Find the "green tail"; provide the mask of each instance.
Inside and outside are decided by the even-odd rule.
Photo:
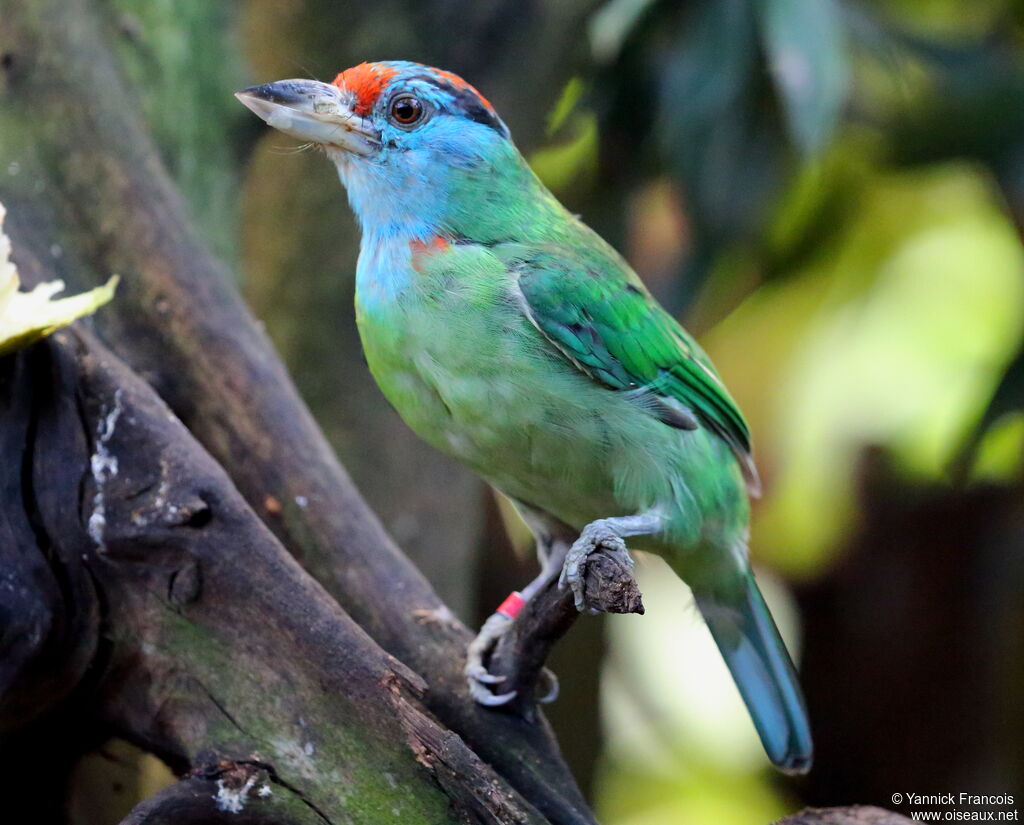
[[[751,572],[746,572],[745,587],[725,600],[710,594],[695,594],[698,606],[723,656],[750,714],[769,758],[782,771],[795,774],[806,773],[812,765],[813,748],[805,705],[794,666]]]

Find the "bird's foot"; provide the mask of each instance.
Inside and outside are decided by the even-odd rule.
[[[515,691],[498,694],[494,693],[491,688],[505,681],[505,677],[497,676],[489,673],[484,663],[485,658],[492,652],[497,642],[508,630],[512,624],[513,619],[504,613],[496,612],[487,619],[476,637],[467,648],[466,665],[464,671],[471,696],[477,703],[491,707],[503,705],[511,701],[517,695]]]
[[[569,586],[573,592],[576,609],[582,612],[588,609],[585,591],[585,572],[588,559],[595,552],[602,551],[620,560],[628,569],[632,569],[634,564],[623,539],[605,520],[599,520],[587,525],[568,551],[559,580],[559,587]],[[600,612],[591,608],[592,613]]]
[[[498,641],[510,628],[514,619],[504,612],[496,612],[489,617],[467,650],[467,659],[464,671],[471,696],[477,703],[490,707],[502,706],[512,701],[518,695],[516,690],[495,694],[491,688],[505,681],[505,677],[492,674],[488,671],[484,662],[494,649]],[[555,674],[546,668],[542,668],[541,674],[546,684],[545,694],[536,699],[539,703],[546,704],[555,701],[559,693],[559,682]]]

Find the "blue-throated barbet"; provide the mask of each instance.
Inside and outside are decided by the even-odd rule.
[[[578,609],[586,608],[583,575],[588,556],[598,548],[629,560],[624,538],[637,548],[659,553],[688,584],[742,695],[770,759],[785,772],[804,772],[811,764],[813,746],[796,673],[748,564],[749,493],[758,490],[747,425],[707,356],[685,330],[657,303],[621,256],[556,200],[529,168],[491,104],[457,75],[409,62],[379,62],[351,67],[329,84],[308,80],[287,80],[246,89],[237,97],[271,126],[321,146],[336,167],[362,231],[356,294],[357,321],[369,368],[390,402],[420,437],[469,466],[514,503],[537,538],[544,573],[523,593],[527,599],[553,574],[573,590]],[[473,696],[485,704],[500,704],[510,696],[492,692],[497,680],[486,671],[485,657],[510,620],[496,613],[470,648],[466,670]],[[580,533],[574,544],[559,549],[551,539],[559,522]]]

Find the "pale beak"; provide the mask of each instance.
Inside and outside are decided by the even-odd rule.
[[[355,114],[343,99],[341,89],[315,80],[291,79],[252,87],[236,93],[237,98],[270,126],[300,140],[333,146],[357,155],[370,155],[380,146],[379,136],[369,121]]]

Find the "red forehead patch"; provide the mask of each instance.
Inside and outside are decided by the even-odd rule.
[[[355,93],[356,99],[353,111],[361,117],[368,116],[382,91],[398,71],[393,68],[375,63],[363,63],[339,73],[332,84]]]

